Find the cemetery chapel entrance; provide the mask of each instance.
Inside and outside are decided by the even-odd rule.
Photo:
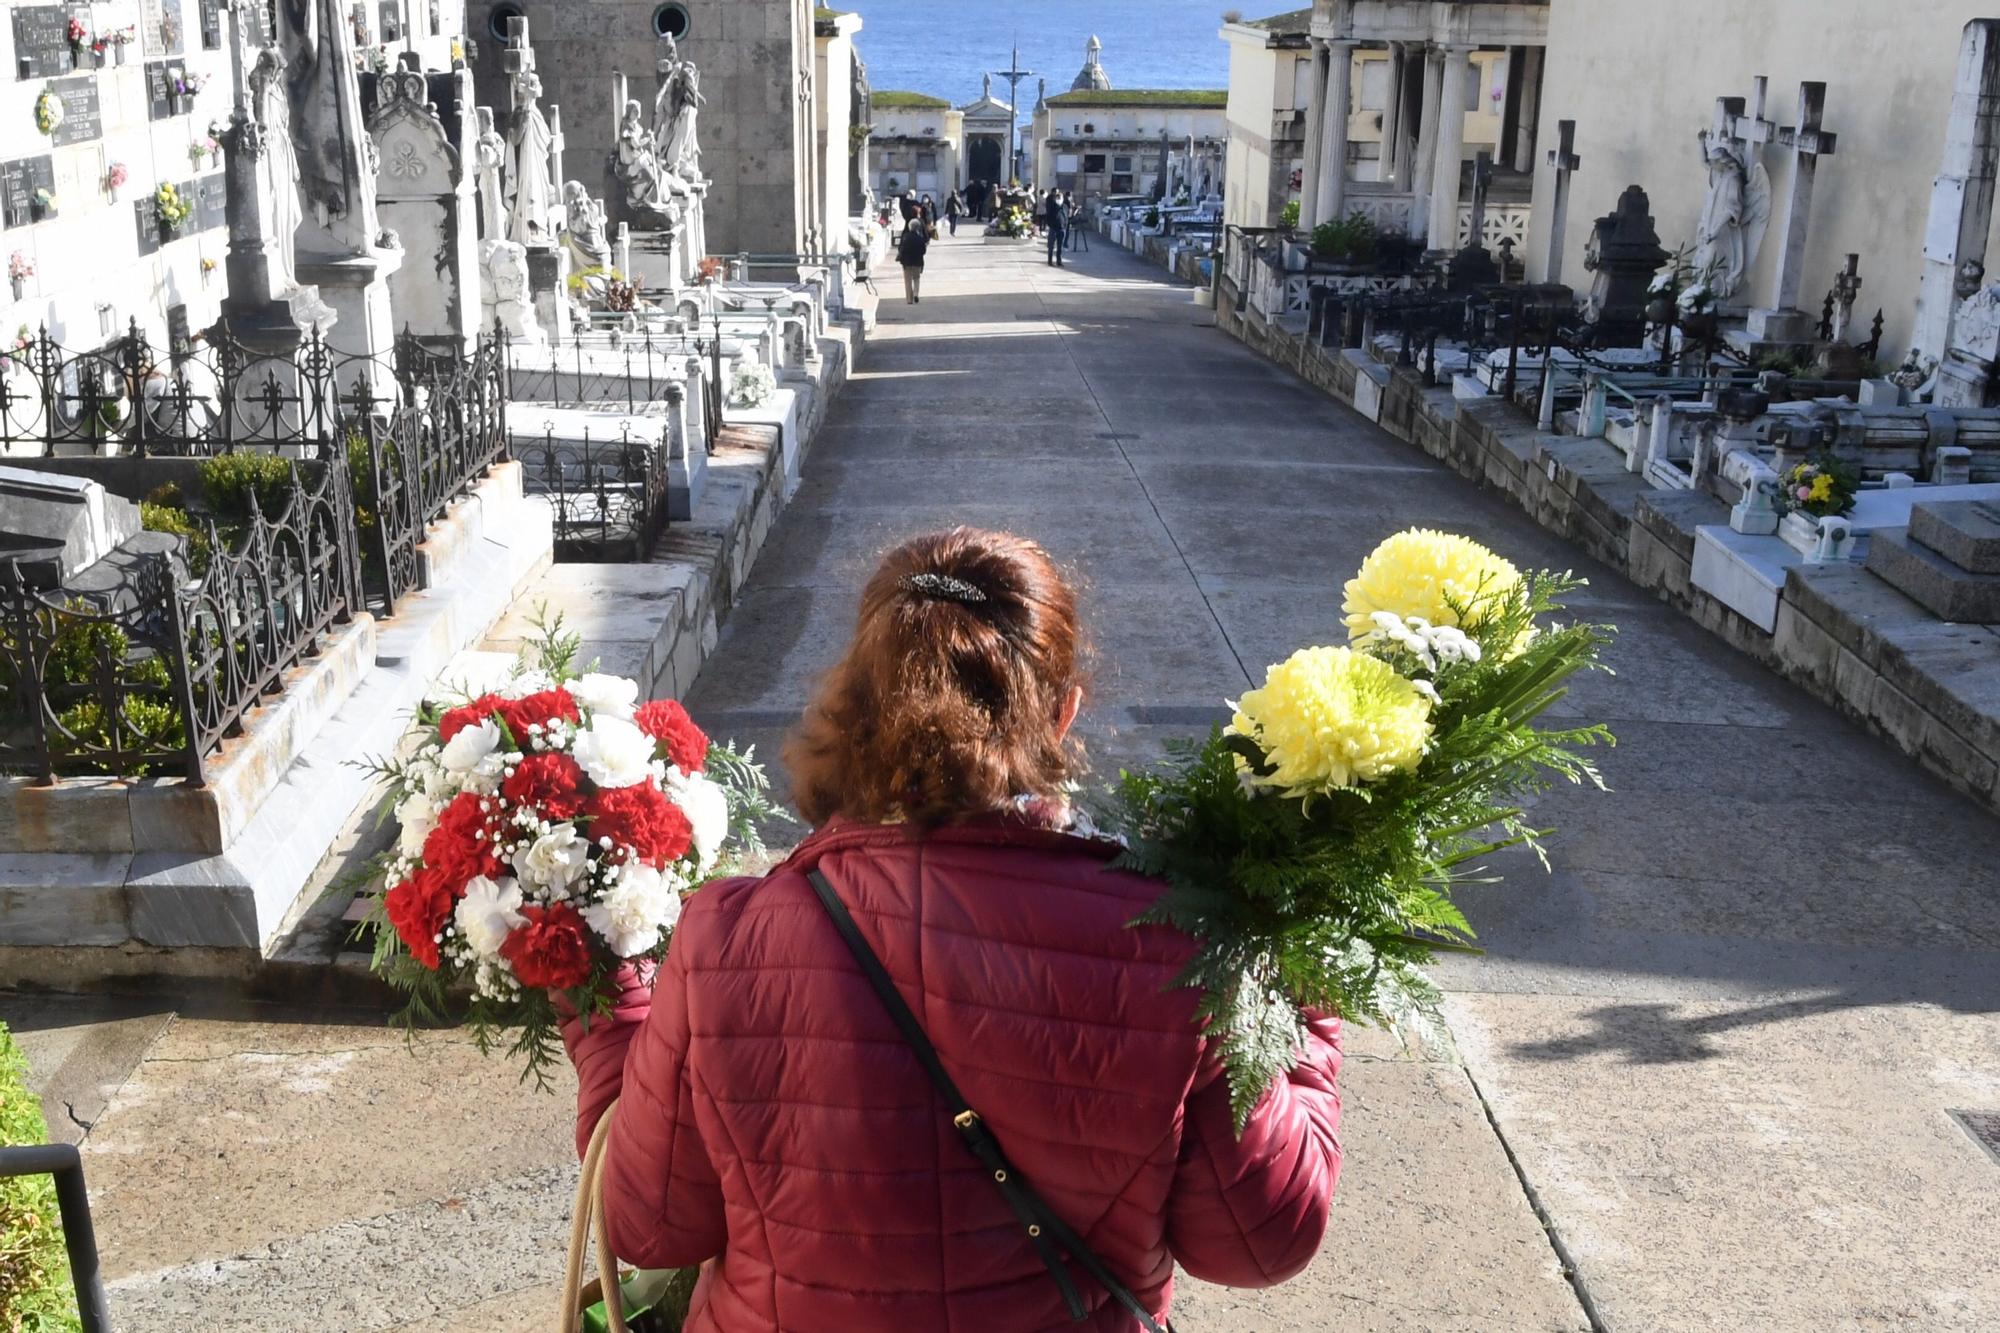
[[[972,138],[968,148],[968,180],[1004,183],[1002,172],[1003,147],[996,137],[981,135]]]

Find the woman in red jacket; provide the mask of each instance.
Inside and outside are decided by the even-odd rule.
[[[1081,1327],[1125,1333],[1148,1325],[1050,1237],[1065,1225],[1152,1322],[1164,1327],[1174,1269],[1238,1287],[1278,1284],[1299,1271],[1319,1247],[1339,1166],[1338,1025],[1319,1021],[1295,1071],[1266,1094],[1240,1137],[1232,1130],[1226,1086],[1194,1023],[1195,993],[1174,984],[1192,945],[1171,928],[1127,926],[1159,892],[1154,882],[1107,867],[1116,847],[1073,832],[1063,792],[1080,759],[1070,731],[1082,699],[1079,626],[1073,593],[1040,547],[1018,537],[962,529],[913,541],[888,554],[864,591],[853,645],[826,677],[784,755],[799,809],[818,829],[770,875],[710,885],[691,897],[651,994],[635,976],[611,1019],[565,1032],[580,1079],[579,1146],[613,1098],[622,1099],[608,1137],[604,1210],[620,1259],[649,1269],[705,1264],[689,1331],[1021,1333]],[[949,1079],[1008,1158],[1002,1171],[974,1158],[945,1101],[816,895],[815,876],[846,910],[932,1044]],[[1036,1190],[1054,1219],[1046,1230],[1021,1213],[995,1175]]]

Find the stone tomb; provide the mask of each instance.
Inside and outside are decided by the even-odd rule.
[[[574,512],[556,515],[558,526],[609,523],[614,527],[635,527],[643,522],[643,478],[633,466],[620,466],[619,451],[632,444],[646,451],[645,466],[653,466],[656,452],[666,456],[669,520],[690,519],[706,479],[707,456],[700,436],[691,429],[682,385],[667,385],[662,400],[630,406],[614,403],[568,406],[512,402],[507,413],[511,451],[526,467],[525,483],[529,493],[544,495],[552,506],[570,506]],[[599,503],[608,504],[608,511],[600,520]],[[586,477],[599,478],[597,487],[588,486]]]
[[[108,492],[97,481],[14,467],[0,467],[0,563],[13,563],[30,587],[50,590],[100,560],[142,531],[138,506]]]

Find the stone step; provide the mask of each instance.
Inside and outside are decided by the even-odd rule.
[[[1955,501],[1940,503],[1921,503],[1912,508],[1909,525],[1909,536],[1968,573],[2000,576],[2000,505],[1982,501]]]
[[[1943,620],[1963,624],[2000,624],[2000,574],[1973,573],[1949,560],[1927,544],[1914,539],[1910,529],[1884,529],[1872,534],[1865,567]]]

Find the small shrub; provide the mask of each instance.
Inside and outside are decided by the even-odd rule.
[[[1282,228],[1289,230],[1296,229],[1301,221],[1301,203],[1297,200],[1291,200],[1285,205],[1280,215],[1279,224]]]
[[[269,453],[248,451],[218,456],[204,460],[201,467],[206,503],[220,517],[244,519],[249,518],[252,495],[264,517],[273,518],[282,513],[289,502],[295,486],[292,465],[287,459]]]
[[[1344,218],[1319,224],[1312,233],[1312,249],[1315,256],[1337,262],[1365,263],[1373,258],[1379,238],[1379,229],[1368,217],[1357,211]]]
[[[80,1327],[74,1306],[53,1181],[49,1176],[0,1177],[0,1329],[53,1333],[72,1333]],[[48,1142],[47,1129],[37,1097],[27,1088],[26,1061],[4,1024],[0,1024],[0,1145],[30,1145]]]
[[[196,577],[205,577],[212,563],[213,553],[207,530],[190,516],[184,507],[162,503],[149,499],[140,503],[142,526],[149,531],[169,533],[185,539],[189,568]],[[160,490],[175,489],[170,486]]]

